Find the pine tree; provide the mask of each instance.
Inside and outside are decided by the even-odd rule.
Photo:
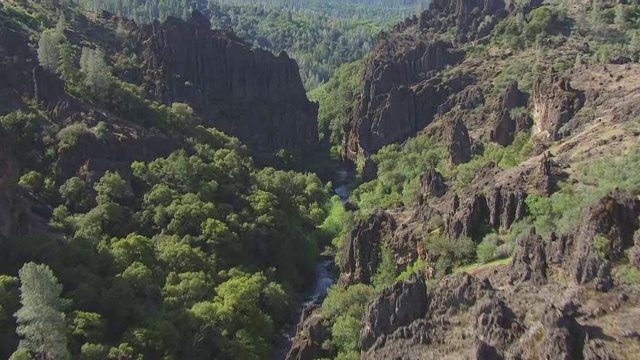
[[[40,65],[51,72],[55,72],[57,68],[58,60],[58,39],[57,35],[53,32],[49,30],[45,30],[41,35],[40,39],[38,43],[38,58]]]
[[[75,84],[78,79],[78,70],[74,62],[74,52],[71,44],[67,42],[63,42],[60,46],[59,51],[59,57],[57,71],[63,80],[71,84]]]
[[[102,50],[98,49],[83,48],[80,61],[80,68],[81,72],[84,76],[84,82],[94,96],[103,96],[110,86],[111,82],[111,76],[109,72],[108,67],[104,59],[104,54]]]
[[[19,276],[21,283],[20,291],[21,307],[15,315],[18,325],[16,331],[21,338],[19,347],[30,351],[42,359],[65,360],[71,358],[67,346],[65,315],[62,310],[67,303],[61,297],[62,288],[50,268],[45,265],[39,265],[31,262],[24,265],[19,272]]]

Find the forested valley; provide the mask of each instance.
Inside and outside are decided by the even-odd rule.
[[[5,0],[0,7],[0,359],[98,360],[161,359],[539,359],[634,359],[637,353],[640,298],[640,101],[640,64],[640,5],[637,1],[581,0],[349,0],[239,0],[225,1]]]

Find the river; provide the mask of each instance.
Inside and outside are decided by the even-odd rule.
[[[326,296],[329,288],[333,285],[334,280],[332,274],[334,263],[333,257],[329,256],[322,256],[316,266],[316,275],[313,288],[299,304],[296,309],[293,319],[299,319],[304,309],[311,304],[315,303],[320,305]],[[288,325],[281,330],[272,359],[275,360],[284,360],[292,345],[293,338],[295,337],[297,327],[297,323]],[[340,169],[337,174],[334,184],[334,190],[344,204],[349,199],[349,192],[348,185],[352,180],[351,172],[346,169]]]

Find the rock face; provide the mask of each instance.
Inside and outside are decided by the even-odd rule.
[[[532,123],[527,114],[512,114],[512,109],[523,108],[527,106],[529,95],[520,91],[517,82],[512,82],[506,89],[502,95],[499,103],[497,107],[496,122],[493,129],[490,134],[490,140],[504,146],[510,145],[514,140],[516,132],[522,131],[528,129]]]
[[[574,89],[571,85],[569,79],[561,77],[557,74],[552,74],[544,78],[538,79],[534,84],[529,104],[534,120],[534,133],[541,133],[546,135],[553,140],[557,140],[563,136],[560,132],[561,127],[565,124],[584,106],[585,96],[582,91]]]
[[[467,128],[464,124],[461,119],[457,118],[453,123],[449,131],[447,140],[449,156],[449,163],[451,167],[468,162],[471,158],[471,143]]]
[[[457,29],[457,40],[460,42],[472,41],[483,37],[489,34],[493,28],[500,20],[508,15],[508,11],[505,8],[505,2],[501,0],[474,0],[470,1],[460,0],[451,1],[445,0],[434,0],[431,4],[428,10],[422,13],[419,19],[419,27],[421,30],[426,29],[433,29],[438,32],[453,28]]]
[[[600,281],[607,282],[611,265],[610,262],[616,261],[622,258],[626,250],[634,246],[634,233],[639,228],[638,219],[640,212],[640,200],[624,192],[618,191],[613,191],[588,210],[585,218],[579,229],[573,236],[573,247],[566,250],[564,257],[566,265],[569,269],[574,280],[581,285],[597,278]]]
[[[370,284],[380,262],[380,254],[382,246],[386,239],[389,239],[392,233],[396,228],[395,220],[385,212],[380,211],[370,215],[366,220],[359,221],[345,240],[342,255],[340,266],[340,282],[343,286],[347,286],[351,284],[360,283]]]
[[[377,296],[369,306],[363,318],[360,336],[360,346],[365,351],[372,347],[376,341],[382,341],[385,336],[390,334],[400,327],[408,325],[415,320],[423,316],[428,308],[427,289],[422,275],[412,274],[407,281],[399,281],[383,291],[381,295]]]
[[[22,107],[23,103],[21,97],[22,94],[31,92],[31,85],[30,70],[35,66],[33,53],[28,46],[29,40],[19,32],[11,28],[5,24],[0,24],[0,66],[0,95],[3,99],[0,105],[0,116]],[[32,63],[30,68],[25,62]]]
[[[345,141],[343,147],[343,158],[354,161],[358,156],[366,158],[388,144],[402,141],[415,134],[433,121],[435,115],[446,113],[457,105],[466,109],[478,107],[484,102],[484,97],[478,87],[473,87],[474,79],[464,74],[455,74],[451,77],[439,76],[438,72],[448,66],[457,64],[464,59],[464,53],[453,44],[427,35],[434,33],[443,33],[455,27],[457,44],[477,40],[488,35],[498,22],[509,14],[503,0],[484,0],[462,1],[436,0],[431,2],[430,7],[418,17],[409,18],[395,28],[390,34],[382,35],[377,42],[373,55],[366,62],[361,95],[351,114],[348,122],[345,126]],[[534,0],[524,6],[525,14],[530,8],[540,5],[541,1]]]
[[[461,236],[466,236],[478,241],[490,229],[497,230],[501,228],[507,229],[516,221],[524,218],[526,211],[526,193],[519,189],[511,189],[496,187],[487,195],[476,192],[461,200],[456,194],[452,199],[445,220],[447,231],[451,238],[458,238]]]
[[[350,117],[346,130],[345,148],[343,150],[344,157],[353,160],[360,154],[368,156],[384,146],[394,142],[401,141],[414,134],[432,121],[438,107],[451,94],[464,89],[462,81],[445,82],[438,78],[430,78],[426,76],[462,60],[463,54],[453,48],[451,43],[442,41],[430,42],[416,38],[405,39],[402,34],[394,34],[390,39],[379,42],[373,55],[366,63],[362,94],[358,103]]]
[[[198,113],[204,122],[238,138],[258,153],[274,153],[280,149],[303,151],[312,149],[318,144],[317,123],[318,105],[308,100],[300,78],[297,63],[283,52],[277,58],[267,51],[251,49],[236,38],[224,32],[211,30],[210,22],[196,10],[188,22],[171,17],[162,23],[157,22],[134,30],[139,43],[143,44],[140,56],[143,60],[142,68],[147,85],[155,99],[163,103],[183,102],[191,105]]]
[[[530,234],[518,242],[519,247],[518,251],[514,254],[512,262],[511,281],[529,281],[536,285],[544,285],[547,281],[547,273],[548,265],[547,260],[546,245],[541,236],[535,233],[535,228],[532,228]]]
[[[554,234],[546,241],[533,230],[519,242],[520,248],[513,257],[511,281],[529,281],[537,286],[547,283],[547,272],[550,264],[558,265],[564,268],[576,284],[585,284],[593,281],[596,290],[607,291],[611,286],[611,263],[622,259],[628,249],[630,255],[634,254],[634,233],[639,229],[638,217],[640,213],[640,200],[624,192],[615,190],[586,211],[584,219],[577,229],[570,233],[559,237]],[[629,256],[632,263],[633,256]]]
[[[435,169],[431,168],[429,172],[421,175],[420,178],[421,188],[420,195],[418,201],[418,205],[422,205],[426,203],[426,198],[430,196],[441,197],[445,194],[447,189],[447,185],[445,184],[443,176]]]
[[[317,305],[313,304],[303,310],[300,321],[298,325],[296,335],[293,341],[292,347],[286,357],[287,360],[310,360],[327,357],[333,357],[333,350],[323,348],[323,344],[331,338],[331,334],[330,330],[325,324],[325,319],[322,315]]]

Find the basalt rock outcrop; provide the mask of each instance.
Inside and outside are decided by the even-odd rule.
[[[513,258],[512,263],[511,282],[522,281],[529,281],[535,285],[544,285],[547,281],[548,260],[547,251],[547,247],[546,243],[541,236],[536,234],[535,228],[532,228],[529,234],[518,241],[518,249]]]
[[[505,7],[505,2],[502,0],[491,0],[487,1],[481,0],[466,1],[462,0],[453,1],[441,0],[435,0],[431,2],[429,9],[417,16],[408,19],[395,27],[395,31],[401,31],[413,26],[417,26],[419,30],[427,30],[440,33],[453,28],[456,29],[456,40],[460,42],[472,41],[484,37],[489,34],[498,22],[510,13]]]
[[[377,296],[369,306],[362,320],[362,327],[360,337],[360,346],[365,350],[374,346],[374,341],[383,342],[385,336],[391,334],[397,329],[403,326],[407,326],[415,320],[423,317],[428,308],[427,289],[423,275],[412,274],[407,281],[399,281],[384,290],[381,295]]]
[[[327,341],[331,339],[331,334],[330,330],[327,326],[326,320],[320,311],[320,309],[317,305],[313,304],[304,309],[301,315],[300,321],[297,327],[296,336],[289,352],[286,357],[287,360],[310,360],[327,357],[329,358],[334,356],[334,349],[326,347]]]
[[[422,205],[426,203],[428,198],[432,196],[437,197],[442,197],[446,193],[447,189],[447,185],[445,184],[443,176],[435,169],[431,168],[427,173],[421,175],[420,178],[421,189],[420,194],[418,198],[418,205]]]
[[[463,359],[563,359],[570,360],[615,358],[604,343],[599,328],[584,324],[583,307],[574,294],[566,297],[560,293],[546,293],[541,298],[538,292],[541,287],[550,286],[544,283],[529,287],[516,286],[513,290],[494,288],[488,279],[481,280],[474,276],[463,273],[444,277],[435,289],[422,293],[420,278],[413,277],[409,280],[399,282],[386,289],[370,303],[362,322],[361,345],[363,359]],[[397,314],[402,314],[402,326],[392,326],[390,320]],[[411,296],[410,289],[420,288],[419,295]],[[396,314],[388,309],[394,306],[398,309]]]
[[[570,80],[557,74],[551,74],[544,78],[540,78],[534,83],[532,92],[529,100],[529,104],[534,120],[534,133],[541,133],[553,140],[557,140],[564,136],[560,131],[563,126],[581,109],[585,101],[585,96],[584,92],[573,88],[570,83]]]
[[[20,32],[12,28],[6,24],[0,24],[0,95],[3,100],[0,104],[0,116],[23,107],[22,95],[30,92],[32,83],[30,73],[31,69],[37,64],[33,52],[28,45],[28,39]]]
[[[592,283],[596,290],[607,291],[613,286],[611,276],[612,264],[627,257],[632,264],[635,246],[634,233],[639,229],[638,218],[640,214],[640,200],[626,193],[616,190],[601,199],[594,205],[585,211],[584,219],[574,232],[557,236],[554,232],[549,239],[544,239],[532,229],[530,233],[519,241],[519,249],[514,255],[512,263],[511,282],[530,282],[535,285],[542,285],[546,283],[548,270],[552,264],[563,268],[575,283],[580,285]]]
[[[145,82],[155,100],[168,104],[182,102],[190,104],[200,116],[205,124],[212,126],[237,137],[257,153],[274,153],[281,149],[303,151],[311,149],[318,144],[317,121],[318,105],[308,100],[300,78],[297,63],[284,52],[277,57],[265,50],[252,49],[224,31],[212,30],[209,20],[195,10],[188,22],[171,17],[164,21],[142,26],[134,30],[135,37],[141,45],[140,54]]]
[[[428,292],[421,274],[414,274],[406,281],[400,281],[387,288],[370,303],[363,319],[360,341],[363,359],[416,359],[427,354],[424,350],[426,346],[440,343],[445,339],[447,331],[455,325],[455,318],[471,309],[476,319],[476,325],[485,335],[486,340],[498,344],[512,339],[511,334],[500,334],[493,325],[504,328],[507,333],[515,327],[510,324],[517,322],[513,313],[503,302],[494,298],[494,291],[490,284],[463,273],[443,278],[433,292]],[[491,349],[484,348],[480,353],[492,353]],[[476,351],[475,347],[471,348],[467,347],[467,351]],[[437,359],[438,352],[431,354]]]
[[[640,211],[640,200],[624,192],[616,190],[606,196],[588,210],[582,224],[570,240],[573,246],[565,250],[564,260],[574,281],[579,284],[583,284],[595,279],[604,284],[603,291],[607,288],[606,284],[609,280],[611,267],[611,263],[623,259],[626,250],[634,246],[634,233],[639,229],[638,218]],[[600,287],[597,282],[596,287]]]
[[[475,79],[467,74],[459,73],[445,77],[439,72],[447,66],[453,66],[464,60],[465,54],[451,42],[438,40],[438,36],[429,34],[444,32],[452,28],[456,29],[456,42],[463,43],[486,37],[497,23],[515,9],[505,9],[505,2],[501,0],[448,1],[438,0],[431,3],[429,8],[418,17],[410,18],[393,29],[392,33],[380,35],[373,53],[366,63],[361,94],[352,111],[344,130],[343,158],[355,161],[358,156],[366,158],[388,144],[404,141],[432,122],[435,116],[443,114],[458,106],[465,109],[474,108],[484,103],[484,97],[477,87],[473,87]],[[524,5],[525,14],[530,9],[540,5],[541,1],[536,0]]]
[[[450,201],[449,209],[446,215],[445,220],[447,231],[450,237],[455,239],[461,236],[469,237],[475,240],[480,240],[483,235],[491,229],[497,230],[501,228],[507,229],[516,221],[524,218],[526,211],[526,193],[520,189],[512,189],[496,187],[491,190],[489,194],[477,193],[473,193],[461,199],[456,193]]]
[[[513,110],[519,108],[526,108],[529,95],[520,91],[517,82],[512,82],[506,89],[502,95],[499,102],[496,107],[495,112],[496,123],[490,133],[490,140],[504,146],[510,145],[514,140],[516,133],[524,130],[528,130],[532,125],[532,121],[527,114],[513,114]]]
[[[448,130],[448,136],[447,140],[449,156],[449,163],[451,167],[468,162],[471,158],[471,142],[467,128],[464,124],[461,119],[457,118]]]
[[[381,260],[381,248],[388,242],[396,228],[395,220],[387,213],[383,211],[379,211],[372,214],[365,220],[360,220],[347,236],[344,242],[340,267],[340,283],[345,286],[357,283],[361,283],[370,284]]]
[[[366,63],[362,92],[358,103],[353,110],[345,130],[346,139],[344,143],[343,156],[348,159],[355,160],[359,153],[366,157],[388,144],[404,140],[429,124],[437,113],[438,106],[446,100],[448,96],[461,90],[467,85],[467,79],[455,79],[455,81],[445,81],[431,76],[448,65],[455,64],[463,59],[463,53],[453,48],[451,43],[440,41],[433,42],[413,37],[415,35],[393,34],[390,39],[379,42],[373,55]]]

